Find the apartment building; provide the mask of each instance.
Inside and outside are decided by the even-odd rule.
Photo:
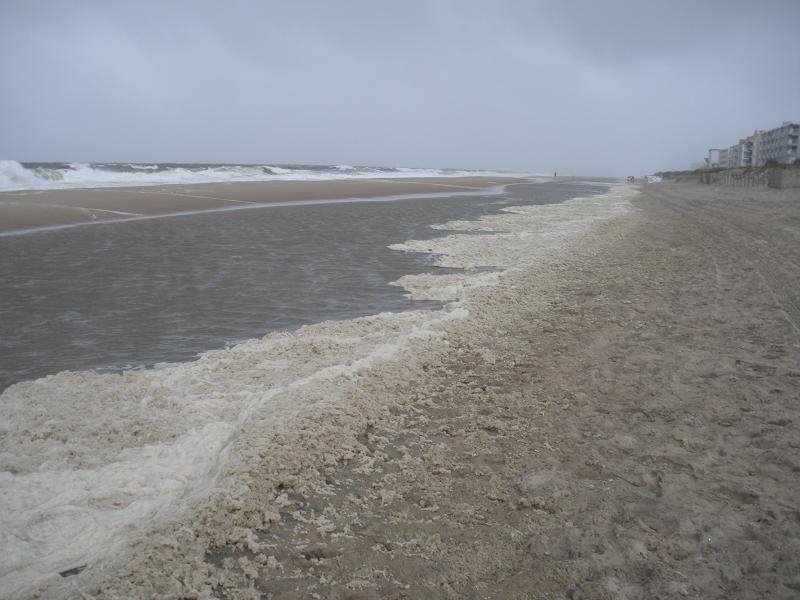
[[[714,169],[720,167],[720,149],[716,148],[712,148],[708,150],[708,156],[705,160],[705,168]]]
[[[729,147],[728,156],[728,168],[736,168],[741,166],[741,157],[742,153],[740,144],[736,144]]]
[[[758,166],[761,164],[760,161],[761,145],[763,140],[763,130],[755,130],[754,134],[750,136],[752,140],[752,146],[751,161],[750,166]]]
[[[757,167],[765,165],[769,160],[788,164],[800,159],[800,122],[785,121],[781,126],[770,130],[755,130],[751,136],[740,139],[738,143],[730,147],[721,149],[713,148],[708,150],[708,155],[704,160],[705,168],[724,168]]]
[[[739,140],[738,149],[738,160],[737,165],[741,167],[753,167],[753,158],[754,140],[752,135],[748,137]]]
[[[728,148],[724,148],[719,150],[719,167],[725,169],[731,168],[729,159],[730,149]]]
[[[775,161],[781,163],[791,163],[800,158],[800,153],[798,153],[798,140],[800,137],[800,123],[788,121],[785,121],[780,127],[762,132],[758,154],[758,161],[754,166],[761,166],[770,161]]]

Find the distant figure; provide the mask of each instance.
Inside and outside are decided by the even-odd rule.
[[[554,172],[554,178],[557,178],[557,172]]]

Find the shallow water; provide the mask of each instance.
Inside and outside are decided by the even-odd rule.
[[[388,284],[403,275],[433,270],[430,256],[389,250],[390,244],[445,235],[430,228],[431,224],[495,213],[507,205],[556,203],[572,197],[603,193],[608,186],[565,182],[515,185],[499,196],[473,196],[335,205],[284,207],[195,215],[52,231],[0,239],[0,391],[13,383],[65,370],[102,369],[112,370],[190,360],[198,353],[277,330],[292,329],[309,323],[426,306],[408,299],[403,289]]]

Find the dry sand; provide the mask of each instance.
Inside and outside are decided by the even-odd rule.
[[[150,216],[252,207],[265,204],[298,202],[302,201],[376,198],[399,195],[442,193],[474,192],[499,184],[520,181],[512,178],[478,177],[445,178],[415,179],[367,179],[359,180],[247,182],[114,188],[65,189],[59,190],[7,192],[0,193],[0,232],[4,232],[63,225],[146,217]]]
[[[193,519],[151,534],[119,570],[67,578],[64,583],[95,597],[244,598],[797,598],[800,593],[800,328],[800,198],[796,191],[742,190],[666,184],[646,187],[625,216],[595,225],[571,246],[472,294],[469,318],[448,322],[443,339],[421,341],[391,369],[361,373],[348,389],[348,402],[308,415],[304,426],[266,440],[256,425],[244,432],[239,447],[259,449],[238,466],[239,493],[212,497]]]

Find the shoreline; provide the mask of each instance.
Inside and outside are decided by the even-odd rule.
[[[449,321],[440,338],[419,340],[399,358],[398,369],[362,372],[357,379],[337,379],[342,395],[284,435],[265,441],[262,421],[249,424],[235,448],[243,460],[235,493],[216,493],[195,516],[139,538],[129,561],[110,574],[86,572],[63,581],[62,594],[85,592],[101,597],[210,596],[239,597],[456,598],[478,594],[485,598],[795,597],[797,592],[798,482],[797,407],[799,346],[796,289],[800,257],[796,243],[799,197],[772,191],[744,192],[667,184],[646,187],[627,214],[583,233],[568,249],[508,275],[494,287],[475,290],[467,318]]]
[[[8,587],[25,586],[33,568],[55,573],[80,567],[81,557],[92,566],[83,576],[63,582],[69,586],[99,574],[113,548],[124,561],[126,544],[147,544],[152,537],[139,529],[156,526],[171,528],[180,514],[194,522],[207,513],[183,515],[188,501],[210,507],[214,515],[223,517],[245,483],[240,477],[241,465],[252,464],[265,445],[292,435],[302,423],[356,408],[350,403],[352,388],[371,372],[404,361],[431,345],[440,346],[443,328],[469,314],[459,305],[475,290],[496,284],[502,273],[468,270],[472,264],[488,262],[506,270],[518,264],[515,252],[522,251],[527,262],[554,251],[595,218],[593,211],[608,212],[603,199],[585,199],[589,213],[580,201],[512,208],[477,221],[446,222],[447,236],[423,242],[424,250],[407,241],[400,250],[433,252],[439,264],[454,266],[445,254],[463,255],[466,273],[404,276],[398,283],[416,298],[435,298],[447,305],[444,309],[385,313],[348,321],[318,323],[291,333],[276,333],[226,349],[206,353],[198,360],[161,370],[103,374],[67,372],[12,386],[2,394],[8,409],[17,414],[20,424],[5,440],[12,452],[5,455],[3,469],[15,473],[13,487],[23,504],[41,505],[40,497],[58,496],[71,489],[73,507],[69,520],[55,527],[60,515],[36,516],[36,510],[23,510],[10,535],[21,542],[19,557],[39,551],[26,540],[42,527],[49,529],[47,563],[31,562],[9,576]],[[48,439],[18,428],[44,410],[48,416],[47,428],[70,432],[58,453],[43,452]],[[120,504],[131,508],[98,512],[97,507]],[[109,439],[102,432],[108,428],[116,433]],[[38,475],[44,470],[51,474],[45,481]],[[300,457],[307,452],[300,446],[294,446]],[[60,586],[50,578],[55,595]],[[374,412],[377,406],[365,407],[366,413]],[[528,233],[541,228],[537,237]],[[224,477],[226,486],[216,484]]]
[[[0,193],[0,236],[19,235],[87,225],[183,216],[209,212],[351,202],[386,201],[430,197],[497,193],[505,185],[530,181],[522,178],[481,176],[477,177],[442,177],[398,179],[361,179],[321,181],[285,181],[214,183],[186,185],[178,184],[151,186],[12,191]]]

